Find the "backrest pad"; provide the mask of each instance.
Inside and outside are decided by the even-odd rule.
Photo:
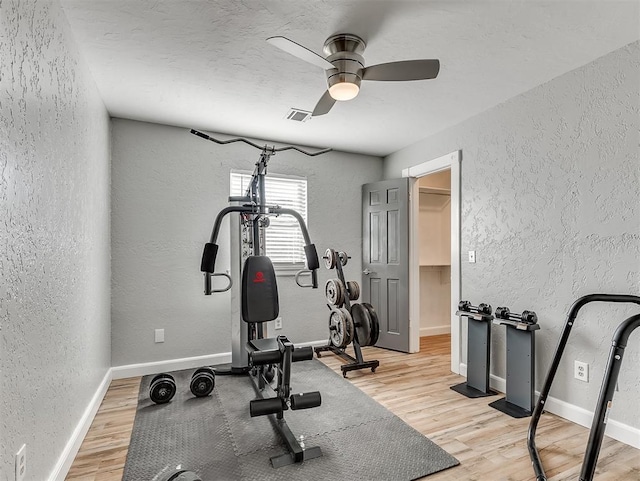
[[[245,322],[252,323],[271,321],[277,318],[279,314],[279,306],[276,277],[272,262],[269,257],[263,256],[251,256],[246,259],[243,269],[241,291],[242,317]]]

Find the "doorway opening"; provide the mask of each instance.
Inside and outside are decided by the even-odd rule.
[[[455,314],[461,293],[460,269],[460,171],[461,151],[456,151],[441,157],[404,169],[402,175],[411,179],[409,250],[409,276],[410,344],[411,352],[419,352],[421,336],[435,335],[446,332],[446,323],[450,327],[451,371],[460,374],[460,320]],[[441,233],[448,228],[448,235]]]
[[[419,242],[418,246],[420,305],[420,338],[451,334],[451,170],[448,169],[420,177],[417,181],[419,189],[418,204],[418,220]]]

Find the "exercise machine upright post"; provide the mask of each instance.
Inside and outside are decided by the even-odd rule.
[[[546,481],[547,479],[535,441],[537,427],[543,411],[572,329],[579,312],[585,305],[594,302],[617,303],[630,303],[640,305],[640,296],[619,294],[591,294],[582,297],[575,301],[570,309],[553,358],[534,410],[528,430],[527,439],[527,445],[532,464],[537,481]],[[640,315],[630,317],[620,325],[615,333],[602,387],[594,418],[579,480],[584,481],[592,481],[605,427],[607,407],[613,396],[622,358],[622,351],[630,334],[640,325]],[[614,362],[610,361],[613,355]],[[620,358],[616,359],[617,354]]]

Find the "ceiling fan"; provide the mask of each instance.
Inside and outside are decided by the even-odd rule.
[[[328,113],[336,102],[350,100],[357,97],[362,80],[381,81],[405,81],[431,79],[436,78],[439,72],[440,64],[439,59],[426,59],[399,61],[374,65],[365,67],[363,55],[366,45],[362,38],[352,34],[338,34],[330,37],[325,41],[323,49],[326,58],[283,36],[276,36],[266,39],[270,44],[309,63],[325,69],[328,83],[328,89],[319,100],[313,111],[312,116],[319,116]]]

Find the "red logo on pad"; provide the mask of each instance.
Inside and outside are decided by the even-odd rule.
[[[259,271],[257,273],[256,271],[255,277],[253,280],[254,283],[260,283],[265,282],[264,276],[263,272]]]

